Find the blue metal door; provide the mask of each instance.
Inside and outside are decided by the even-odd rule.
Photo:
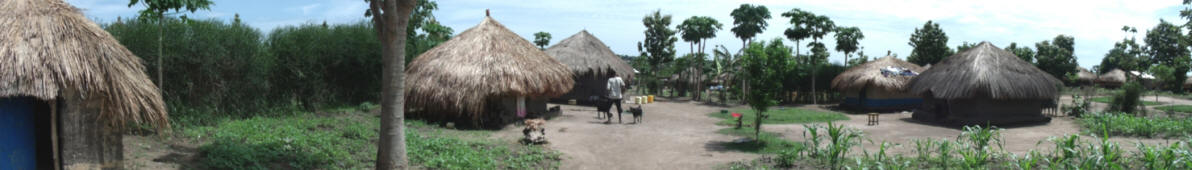
[[[29,97],[11,97],[9,98],[0,98],[0,170],[31,170],[36,169],[36,162],[35,158],[36,154],[34,127],[34,111],[32,109],[36,99]]]

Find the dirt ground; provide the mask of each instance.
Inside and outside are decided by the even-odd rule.
[[[198,152],[196,142],[190,141],[184,141],[180,138],[175,138],[167,136],[152,136],[126,135],[123,137],[124,149],[125,169],[144,169],[165,170],[184,169],[184,167],[194,168],[195,164],[195,156]]]
[[[719,134],[715,132],[725,127],[714,125],[718,120],[706,114],[720,111],[723,107],[703,105],[687,101],[669,101],[659,98],[656,103],[642,105],[644,112],[642,124],[633,124],[631,115],[627,112],[623,115],[624,123],[617,123],[615,116],[612,124],[606,124],[601,120],[596,118],[596,110],[592,107],[568,105],[562,105],[563,115],[548,121],[547,126],[548,147],[561,152],[563,157],[560,169],[712,169],[727,162],[756,159],[761,155],[726,150],[718,144],[732,141],[738,137]],[[507,128],[499,133],[508,136],[521,136],[521,128]],[[631,104],[625,104],[626,111]]]

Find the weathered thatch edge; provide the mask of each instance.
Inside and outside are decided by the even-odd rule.
[[[921,73],[927,69],[912,63],[900,60],[891,56],[887,56],[882,58],[859,65],[851,67],[833,79],[830,86],[839,90],[859,90],[867,86],[882,89],[888,91],[903,91],[907,83],[914,76],[895,76],[887,77],[882,75],[881,69],[890,66],[900,67],[908,69],[915,72]]]
[[[614,71],[627,81],[632,81],[635,74],[633,69],[630,65],[615,54],[612,50],[596,37],[585,30],[583,30],[575,34],[546,49],[547,54],[554,57],[562,63],[568,66],[574,74],[579,75],[591,74],[600,75],[607,75],[608,70]]]
[[[1059,95],[1060,80],[1026,62],[1009,52],[1001,49],[987,42],[982,43],[968,50],[948,57],[913,79],[909,82],[908,90],[913,93],[922,95],[926,97],[946,99],[977,98],[1006,99],[1052,99]]]
[[[412,107],[447,116],[465,116],[476,118],[484,115],[486,105],[488,100],[502,97],[523,96],[534,98],[547,98],[559,96],[570,91],[574,84],[572,73],[567,67],[526,40],[506,28],[492,18],[486,17],[480,24],[465,31],[419,56],[410,63],[405,83],[406,100]]]
[[[30,96],[45,100],[56,100],[66,88],[73,89],[89,100],[102,100],[100,108],[99,119],[115,125],[120,125],[129,122],[140,124],[147,123],[159,128],[168,128],[168,114],[159,91],[145,73],[141,60],[129,51],[98,25],[88,19],[76,8],[59,0],[9,0],[0,3],[0,33],[0,97],[23,96]]]

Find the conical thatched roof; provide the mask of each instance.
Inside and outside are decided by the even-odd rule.
[[[1060,80],[1026,62],[1009,52],[994,46],[987,42],[982,42],[977,46],[946,58],[910,81],[908,88],[910,92],[936,98],[950,99],[984,97],[995,99],[1049,99],[1058,96]]]
[[[487,16],[480,24],[425,52],[412,61],[406,71],[406,92],[409,103],[430,110],[452,113],[467,113],[474,117],[483,114],[487,98],[504,96],[553,97],[561,95],[571,90],[574,84],[572,73],[567,67],[532,44],[491,18]]]
[[[907,83],[913,76],[890,76],[888,77],[883,75],[881,69],[890,66],[905,68],[915,72],[921,73],[927,69],[912,63],[901,60],[891,56],[887,56],[882,58],[849,68],[844,72],[840,74],[832,80],[832,87],[840,90],[853,89],[861,89],[868,85],[874,88],[879,88],[890,91],[902,91]]]
[[[1077,67],[1077,77],[1080,82],[1093,82],[1097,77],[1096,75],[1088,70],[1081,67]]]
[[[1096,83],[1121,84],[1124,83],[1127,79],[1125,71],[1118,69],[1114,69],[1102,75],[1101,75],[1096,79]]]
[[[141,123],[148,123],[160,128],[168,127],[167,113],[161,96],[155,84],[147,78],[140,60],[98,25],[88,19],[76,8],[60,0],[0,0],[0,64],[0,97],[23,96],[30,96],[45,100],[54,100],[68,90],[78,92],[89,100],[102,101],[99,118],[114,124],[122,124],[126,122]]]
[[[617,55],[607,46],[597,38],[584,30],[573,35],[546,49],[546,53],[554,57],[567,66],[572,70],[574,74],[588,74],[593,73],[599,75],[605,75],[608,70],[616,71],[618,75],[630,81],[634,75],[634,69]]]
[[[1183,84],[1183,87],[1188,88],[1188,87],[1192,87],[1192,78],[1188,78],[1190,79],[1186,79]]]

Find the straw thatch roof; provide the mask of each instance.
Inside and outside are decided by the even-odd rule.
[[[1060,80],[1026,62],[1009,52],[994,46],[987,42],[983,42],[976,46],[946,58],[910,81],[908,88],[910,92],[936,98],[950,99],[984,97],[995,99],[1049,99],[1058,96]]]
[[[619,75],[627,80],[631,80],[634,75],[634,69],[597,38],[589,33],[585,30],[573,35],[546,49],[546,53],[554,57],[567,66],[577,75],[588,74],[605,75],[609,70],[613,70]]]
[[[424,109],[445,112],[446,114],[465,113],[473,117],[483,114],[487,99],[500,96],[555,97],[570,91],[574,84],[572,73],[567,67],[532,44],[491,18],[487,16],[480,24],[425,52],[412,61],[406,71],[406,92],[409,103]]]
[[[1188,87],[1192,87],[1192,78],[1189,78],[1185,80],[1183,84],[1183,87],[1188,88]]]
[[[1095,74],[1086,69],[1081,67],[1077,67],[1077,77],[1078,81],[1083,82],[1093,82],[1097,77]]]
[[[878,88],[890,91],[902,91],[909,80],[914,77],[910,76],[890,76],[888,77],[883,75],[881,69],[890,66],[905,68],[915,72],[921,73],[927,69],[912,63],[901,60],[891,56],[887,56],[882,58],[859,65],[851,67],[833,79],[831,83],[831,87],[842,90],[851,89],[861,89],[868,85],[874,88]]]
[[[153,82],[148,79],[140,60],[98,25],[88,19],[76,8],[60,0],[7,0],[0,3],[0,35],[0,97],[23,96],[30,96],[45,100],[53,100],[62,95],[64,91],[78,92],[88,100],[102,101],[98,118],[113,124],[122,124],[126,122],[141,123],[148,123],[160,128],[168,127],[167,113],[160,93]]]
[[[1114,69],[1104,74],[1103,74],[1096,79],[1096,83],[1109,84],[1120,84],[1125,83],[1127,79],[1126,72],[1122,70],[1118,69]]]

